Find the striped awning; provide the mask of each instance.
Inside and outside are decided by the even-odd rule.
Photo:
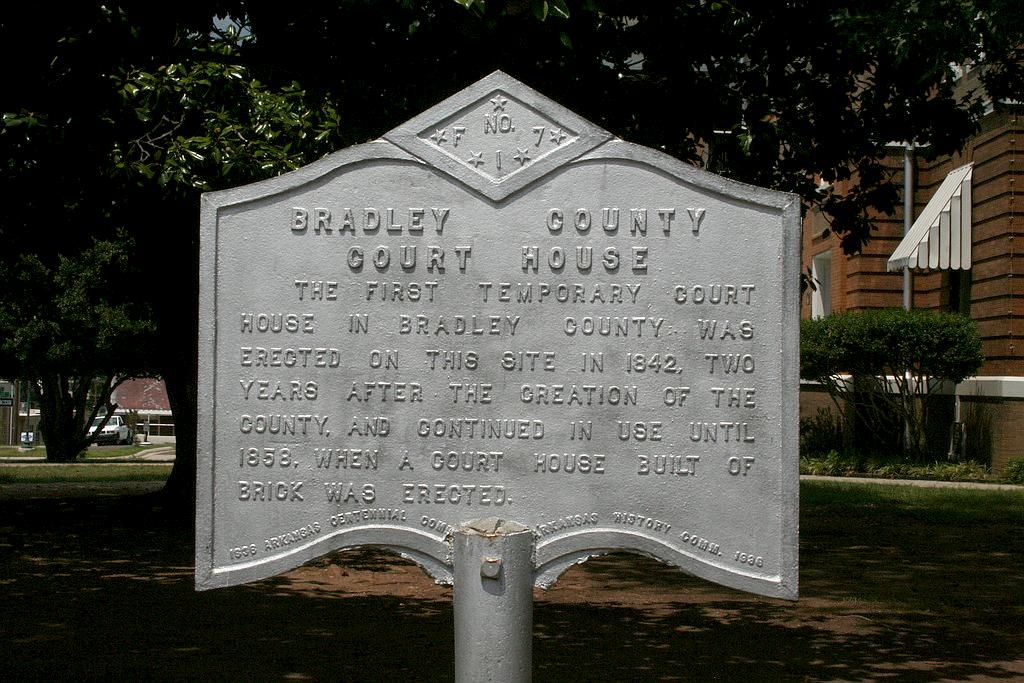
[[[906,267],[910,268],[964,270],[970,269],[972,232],[971,225],[971,187],[973,163],[951,170],[887,262],[887,270],[898,271]]]

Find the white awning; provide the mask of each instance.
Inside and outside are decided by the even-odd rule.
[[[887,271],[899,271],[905,267],[914,268],[962,270],[970,269],[972,232],[971,225],[971,187],[973,163],[951,170],[902,241],[888,260]]]

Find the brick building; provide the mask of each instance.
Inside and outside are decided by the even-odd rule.
[[[154,378],[138,378],[127,380],[115,389],[112,399],[118,406],[118,412],[122,413],[130,411],[138,413],[138,433],[143,434],[148,424],[151,438],[162,442],[174,436],[174,424],[164,382]]]
[[[1023,178],[1024,123],[1020,104],[999,103],[982,120],[980,130],[957,155],[928,162],[917,156],[912,163],[914,227],[938,215],[932,226],[924,225],[911,236],[901,253],[916,249],[910,263],[912,308],[960,311],[976,320],[982,337],[985,362],[977,375],[956,386],[957,416],[967,405],[982,406],[991,419],[991,461],[997,471],[1011,458],[1024,457],[1024,341],[1024,311],[1016,305],[1024,295],[1024,203],[1017,195]],[[835,236],[822,236],[827,225],[822,216],[810,212],[804,220],[803,263],[821,283],[817,292],[806,291],[802,303],[803,318],[836,312],[903,306],[903,271],[889,272],[886,266],[904,240],[903,211],[894,215],[877,217],[871,240],[860,255],[845,257]],[[811,385],[804,385],[801,404],[802,416],[809,416],[829,401]],[[903,184],[904,149],[895,147],[889,159],[897,183]],[[935,213],[945,207],[946,216]]]

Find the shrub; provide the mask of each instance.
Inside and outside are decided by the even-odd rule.
[[[822,455],[841,447],[843,440],[842,423],[832,411],[827,408],[819,408],[815,416],[811,418],[805,418],[800,421],[800,454],[809,456]]]
[[[879,309],[834,315],[819,319],[801,321],[801,377],[821,383],[829,393],[843,422],[862,447],[880,449],[886,436],[893,436],[900,441],[906,454],[920,456],[925,455],[928,415],[938,409],[938,389],[943,381],[959,382],[977,370],[983,362],[980,338],[975,323],[963,315],[920,310]]]
[[[1006,480],[1010,483],[1024,485],[1024,458],[1013,458],[1008,461],[1003,473]]]
[[[861,473],[860,463],[848,455],[843,455],[834,450],[817,457],[811,456],[801,456],[800,461],[800,474],[805,474],[825,476],[849,476]]]
[[[926,478],[946,481],[982,481],[991,479],[991,470],[986,466],[976,461],[963,461],[952,463],[936,463],[926,470]]]
[[[989,468],[980,463],[968,461],[955,463],[943,462],[936,462],[928,464],[913,464],[902,462],[894,462],[889,458],[873,458],[868,460],[852,454],[840,454],[834,450],[821,456],[800,457],[800,474],[839,476],[850,476],[859,475],[899,479],[922,479],[946,481],[990,481],[992,477]]]

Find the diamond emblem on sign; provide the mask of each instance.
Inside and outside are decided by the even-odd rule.
[[[498,182],[557,151],[573,145],[579,138],[578,134],[565,125],[554,121],[535,109],[500,91],[494,91],[473,105],[420,132],[417,138],[430,148],[442,153],[492,182]]]
[[[385,138],[492,199],[500,200],[561,165],[578,157],[611,138],[610,134],[501,72],[495,73],[386,134]]]

